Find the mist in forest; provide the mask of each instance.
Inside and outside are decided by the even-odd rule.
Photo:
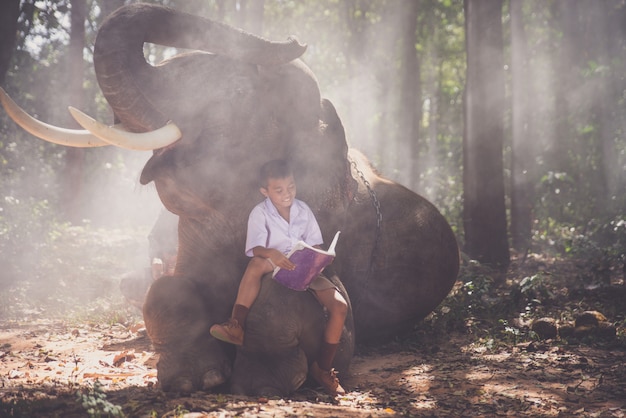
[[[354,2],[330,2],[324,7],[304,7],[290,3],[281,8],[266,0],[262,26],[252,20],[243,21],[236,7],[219,14],[213,2],[169,2],[172,7],[239,26],[277,42],[293,35],[309,46],[302,59],[318,77],[322,96],[332,101],[345,127],[348,144],[363,151],[383,175],[399,182],[430,199],[457,230],[461,230],[463,107],[465,80],[465,53],[462,4],[433,3],[420,12],[419,20],[394,2],[371,2],[367,19],[356,11]],[[504,162],[507,187],[526,182],[539,226],[553,219],[574,225],[597,215],[599,208],[619,207],[626,181],[624,133],[626,126],[622,105],[623,83],[619,89],[606,80],[619,80],[621,64],[614,59],[624,53],[624,30],[613,25],[620,20],[611,18],[601,32],[596,30],[601,3],[582,1],[582,9],[559,11],[525,1],[538,10],[524,10],[523,32],[508,27],[517,10],[504,8],[505,55],[503,66],[507,80],[505,115]],[[5,151],[33,155],[32,161],[21,161],[8,169],[24,173],[12,184],[4,184],[6,216],[9,212],[16,229],[9,231],[12,262],[20,267],[0,275],[0,284],[13,281],[13,277],[30,277],[41,294],[53,293],[58,282],[46,280],[40,272],[47,269],[51,275],[65,275],[68,289],[83,276],[110,282],[107,292],[114,292],[116,280],[131,270],[140,270],[149,264],[148,234],[162,209],[153,184],[139,185],[139,175],[151,152],[125,151],[110,147],[85,150],[81,208],[84,215],[73,227],[89,229],[95,243],[66,242],[67,253],[50,248],[63,243],[48,239],[55,226],[23,228],[27,214],[41,210],[42,223],[51,221],[37,202],[54,201],[61,188],[63,152],[57,148],[41,147],[38,139],[22,132],[13,140],[6,140]],[[70,32],[68,15],[58,10],[53,13],[60,25],[48,30],[34,25],[25,43],[33,60],[22,58],[16,68],[38,66],[37,76],[22,76],[15,88],[23,93],[20,104],[34,109],[39,120],[61,126],[76,127],[67,110],[69,104],[95,115],[103,108],[92,72],[93,32],[84,51],[87,62],[84,102],[70,103],[63,87],[68,73],[62,53]],[[146,45],[145,54],[153,65],[179,51]],[[123,257],[119,264],[109,266],[104,259],[97,271],[81,272],[97,257]],[[125,239],[123,253],[95,254],[96,242],[112,248]],[[412,47],[418,66],[404,52],[407,31],[415,34],[418,42]],[[563,26],[563,41],[550,32]],[[132,236],[122,237],[127,229],[133,229]],[[97,232],[118,229],[116,233]],[[85,258],[84,266],[75,260]],[[103,12],[95,5],[95,14]],[[47,256],[62,253],[51,260]]]
[[[22,284],[21,290],[31,295],[35,304],[46,304],[53,298],[70,298],[79,304],[88,303],[101,296],[119,294],[119,281],[127,276],[142,277],[151,260],[148,236],[163,208],[159,200],[153,183],[143,186],[139,184],[139,174],[152,152],[129,151],[106,147],[85,150],[83,179],[75,183],[80,189],[82,216],[69,227],[60,228],[62,235],[50,241],[48,235],[58,227],[49,223],[13,241],[13,264],[17,266],[13,277],[4,279],[11,284],[18,276]],[[344,124],[349,144],[365,151],[376,163],[380,162],[378,142],[371,126],[362,123],[378,112],[376,101],[387,91],[386,100],[393,101],[388,92],[399,87],[384,84],[393,81],[383,74],[390,68],[366,65],[370,59],[365,53],[357,59],[346,47],[346,38],[335,44],[327,40],[335,36],[330,19],[324,26],[310,25],[296,17],[286,21],[282,19],[272,22],[269,18],[261,35],[274,40],[284,40],[295,34],[301,42],[308,44],[308,49],[302,58],[319,78],[322,95],[333,102]],[[27,84],[27,95],[34,98],[35,116],[45,122],[68,128],[78,128],[67,111],[68,104],[77,107],[92,115],[96,114],[97,85],[91,85],[85,90],[82,104],[72,102],[60,87],[55,88],[60,94],[51,93],[50,80],[38,79]],[[57,12],[60,27],[47,36],[43,27],[35,27],[25,42],[26,48],[36,62],[52,67],[64,67],[62,55],[48,53],[49,44],[60,46],[69,42],[70,24],[68,16]],[[22,205],[27,205],[25,198],[54,200],[54,194],[60,192],[66,180],[64,170],[58,169],[43,182],[34,169],[32,175],[21,180],[18,193]],[[180,51],[171,48],[161,48],[148,44],[145,48],[147,59],[154,65]],[[367,44],[376,41],[378,46],[393,43],[399,32],[393,31],[382,37],[375,33],[364,33],[361,42]],[[60,166],[64,158],[61,146],[46,149],[39,159],[56,160]],[[21,131],[19,144],[35,151],[41,146],[40,140]],[[340,63],[348,59],[352,61],[350,74],[333,73],[333,63]],[[62,74],[49,73],[53,83],[64,83],[66,79]],[[87,54],[86,72],[93,82],[91,55]],[[386,137],[382,142],[391,152],[396,142]],[[57,213],[54,218],[63,219],[64,213]],[[206,17],[217,17],[207,12]]]

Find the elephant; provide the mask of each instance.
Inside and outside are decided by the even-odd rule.
[[[268,276],[263,279],[261,291],[248,316],[244,345],[235,349],[210,337],[209,327],[228,318],[247,259],[243,253],[247,215],[259,200],[257,174],[262,163],[278,158],[289,160],[297,180],[298,194],[314,211],[326,243],[340,229],[335,261],[324,271],[349,303],[349,311],[334,368],[347,374],[356,343],[383,343],[408,332],[446,297],[457,277],[460,259],[456,237],[445,218],[430,201],[377,172],[362,153],[348,146],[343,125],[333,104],[322,96],[314,74],[301,58],[307,48],[294,37],[282,42],[271,41],[218,22],[155,5],[136,3],[119,8],[102,23],[94,47],[94,65],[99,85],[114,113],[117,125],[108,127],[71,108],[72,114],[86,130],[51,132],[36,126],[41,123],[20,113],[5,94],[1,101],[13,119],[30,132],[45,139],[72,146],[95,146],[114,145],[154,152],[140,174],[141,184],[153,183],[165,208],[179,216],[177,262],[174,274],[161,277],[150,287],[143,309],[147,331],[160,357],[157,367],[159,384],[165,391],[222,390],[251,395],[286,395],[296,390],[305,382],[308,368],[321,341],[326,314],[311,294],[287,289]],[[189,49],[155,66],[146,62],[142,49],[144,42]]]

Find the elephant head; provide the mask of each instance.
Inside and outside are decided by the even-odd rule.
[[[349,172],[346,160],[347,147],[340,122],[329,102],[321,101],[319,88],[314,75],[299,58],[307,48],[292,38],[285,42],[273,42],[203,18],[148,4],[133,4],[119,9],[107,18],[98,32],[94,50],[94,64],[99,85],[113,112],[118,123],[115,127],[104,127],[71,107],[72,114],[88,131],[58,130],[48,126],[37,126],[16,110],[8,111],[20,124],[35,135],[69,146],[98,146],[112,144],[134,149],[154,149],[153,156],[144,168],[140,180],[143,185],[154,181],[162,201],[170,211],[183,216],[201,217],[214,210],[231,213],[245,213],[256,198],[258,168],[269,159],[286,158],[293,160],[303,179],[299,185],[301,196],[319,194],[321,186],[329,197],[341,195]],[[152,66],[144,59],[143,46],[146,42],[193,50]],[[2,101],[8,109],[14,109],[10,100],[3,93]],[[241,199],[231,199],[234,193],[251,197],[242,204]],[[335,126],[330,126],[322,117],[330,115]],[[328,188],[332,176],[334,184]]]
[[[165,8],[136,4],[119,10],[110,16],[99,31],[94,51],[94,63],[99,84],[117,119],[130,131],[145,132],[161,128],[172,121],[181,129],[182,136],[176,143],[156,150],[142,172],[140,182],[144,184],[154,181],[162,201],[169,210],[182,216],[202,217],[212,211],[233,214],[245,214],[258,197],[256,176],[261,165],[272,158],[287,158],[298,161],[297,168],[301,172],[327,176],[329,160],[346,175],[345,157],[347,149],[343,135],[324,135],[325,121],[320,119],[324,114],[317,82],[313,74],[298,58],[307,48],[293,39],[283,43],[271,42],[218,23]],[[151,66],[145,61],[142,51],[144,42],[191,49],[197,51],[179,55],[156,66]],[[302,155],[312,149],[321,154],[314,162]],[[308,186],[303,182],[300,187],[306,197]],[[232,199],[233,193],[249,199]],[[318,179],[312,186],[329,183]],[[343,156],[335,152],[343,147]]]

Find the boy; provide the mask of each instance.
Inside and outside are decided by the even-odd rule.
[[[285,256],[296,242],[301,240],[312,246],[318,246],[323,243],[321,231],[312,211],[303,201],[296,199],[296,186],[293,174],[287,162],[283,160],[273,160],[262,166],[260,174],[262,183],[260,191],[266,198],[251,211],[248,222],[246,253],[251,258],[241,280],[237,296],[231,317],[226,323],[213,325],[210,330],[211,335],[220,340],[237,345],[243,344],[245,322],[250,308],[258,295],[261,285],[261,278],[278,266],[283,269],[293,270],[296,266]],[[331,365],[339,344],[347,312],[347,302],[333,284],[323,276],[318,276],[309,287],[321,304],[328,310],[329,318],[324,334],[324,339],[317,360],[311,365],[310,372],[312,376],[330,395],[345,394]]]

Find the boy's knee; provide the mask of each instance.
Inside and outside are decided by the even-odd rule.
[[[256,271],[262,272],[268,269],[268,261],[264,258],[255,256],[250,259],[248,266],[250,269],[254,269]]]

